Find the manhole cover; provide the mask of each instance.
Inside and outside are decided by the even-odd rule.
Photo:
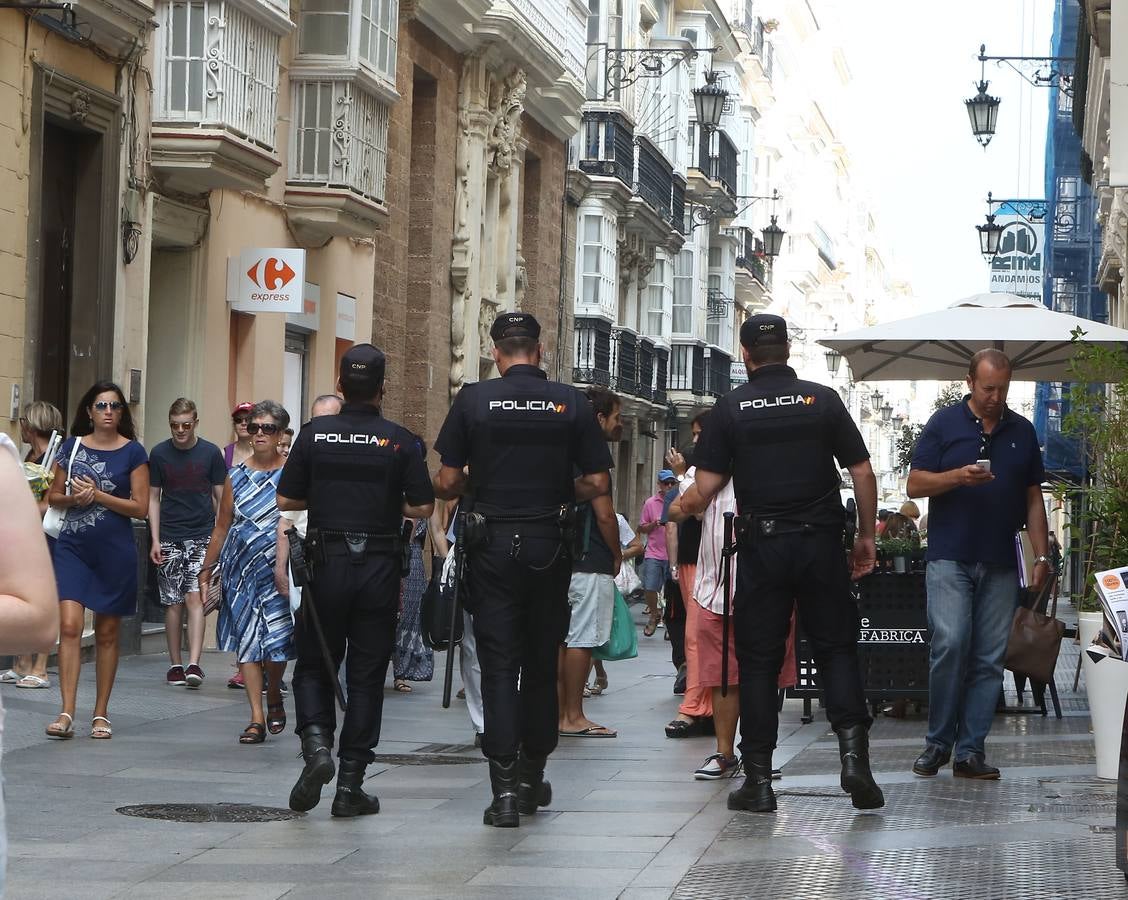
[[[472,757],[430,753],[418,753],[416,754],[379,754],[375,756],[374,762],[389,765],[429,766],[434,765],[460,765],[485,763],[486,759],[482,757]]]
[[[246,823],[280,821],[301,818],[306,814],[288,809],[240,804],[219,803],[215,804],[150,804],[119,807],[116,812],[129,816],[187,823],[222,822],[227,823]]]

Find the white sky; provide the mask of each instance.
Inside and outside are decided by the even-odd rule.
[[[894,258],[894,275],[910,280],[923,310],[942,307],[962,297],[987,290],[988,269],[980,254],[974,226],[984,221],[988,190],[997,198],[1041,198],[1049,89],[1031,87],[1009,67],[988,63],[989,93],[1002,99],[996,136],[984,151],[972,136],[963,100],[975,95],[980,72],[978,46],[985,42],[988,55],[1050,55],[1054,0],[945,0],[940,4],[915,0],[822,0],[812,5],[833,33],[840,36],[854,79],[850,92],[853,108],[839,120],[849,131],[844,137],[856,170],[872,195],[881,233]]]

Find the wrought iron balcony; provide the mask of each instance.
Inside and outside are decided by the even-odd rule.
[[[604,319],[576,316],[574,323],[575,347],[573,374],[573,382],[581,384],[594,384],[609,386],[611,382],[611,339],[612,325]]]
[[[682,234],[686,234],[685,211],[685,203],[686,183],[680,175],[675,175],[672,180],[671,222],[676,231]]]
[[[705,395],[705,368],[704,347],[697,344],[675,344],[671,349],[669,358],[668,389],[672,391],[686,391],[698,396]]]
[[[641,136],[637,142],[638,148],[635,190],[643,200],[647,203],[664,219],[672,222],[673,169],[649,140]]]
[[[714,321],[720,321],[726,319],[729,314],[729,309],[733,302],[732,298],[724,296],[719,289],[711,288],[707,292],[707,319]]]
[[[770,289],[771,269],[765,258],[762,240],[755,236],[755,232],[751,229],[743,227],[736,227],[728,231],[740,240],[736,262],[737,268],[747,271],[766,289]]]
[[[719,397],[727,393],[731,388],[731,356],[715,348],[711,348],[710,355],[705,366],[705,393],[713,397]]]
[[[653,402],[664,406],[667,402],[667,387],[669,356],[669,349],[656,346],[654,351],[655,365],[655,372]]]
[[[738,155],[735,145],[723,130],[718,129],[711,132],[701,132],[698,141],[696,160],[693,165],[712,181],[719,182],[731,198],[737,195],[737,181]]]
[[[615,177],[629,187],[633,187],[634,159],[634,136],[632,128],[621,114],[613,111],[588,111],[583,114],[582,135],[579,164],[580,170],[590,175]]]

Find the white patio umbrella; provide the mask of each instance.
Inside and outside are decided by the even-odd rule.
[[[1012,360],[1015,381],[1068,381],[1068,366],[1074,351],[1071,334],[1080,327],[1087,343],[1128,345],[1128,330],[1050,310],[1036,300],[1006,293],[984,293],[963,299],[945,309],[834,335],[817,342],[842,354],[849,364],[855,381],[900,380],[956,380],[965,377],[971,356],[980,349],[997,348]]]

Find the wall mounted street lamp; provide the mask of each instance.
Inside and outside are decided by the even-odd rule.
[[[880,409],[883,424],[884,423],[889,423],[891,420],[893,409],[891,405],[887,402]]]
[[[828,371],[831,376],[836,376],[839,372],[842,360],[842,354],[838,351],[834,349],[829,349],[824,353]]]
[[[986,56],[985,44],[981,44],[978,59],[981,63],[981,75],[976,96],[965,101],[973,135],[985,149],[995,133],[1000,99],[986,93],[989,83],[985,77],[985,67],[988,60],[1000,65],[1006,64],[1033,86],[1044,87],[1057,87],[1067,95],[1073,96],[1073,75],[1066,72],[1067,66],[1077,63],[1075,57],[1004,56]]]
[[[705,132],[711,132],[717,128],[724,113],[728,93],[720,84],[720,73],[708,69],[705,73],[705,83],[693,89],[692,93],[698,126]]]
[[[883,396],[881,392],[875,389],[870,397],[871,407],[875,411],[879,409],[882,403]]]
[[[770,223],[761,230],[764,256],[774,260],[780,253],[785,230],[778,226],[777,215],[773,212],[770,218]],[[690,230],[692,231],[701,226],[710,224],[720,213],[720,209],[700,204],[688,204],[690,211]],[[749,200],[730,217],[736,219],[761,200],[772,200],[773,211],[781,197],[777,189],[769,195],[736,195],[733,199],[740,201]]]
[[[900,431],[904,422],[904,417],[900,415],[893,415],[891,422],[895,431]]]
[[[1028,207],[1025,213],[1019,201],[993,201],[993,194],[989,191],[987,199],[987,211],[985,223],[976,227],[980,243],[980,252],[988,262],[1000,252],[1001,238],[1005,226],[996,222],[996,212],[999,207],[1006,206],[1008,214],[1014,215],[1031,225],[1039,225],[1045,223],[1046,207],[1041,201],[1020,201]],[[1055,229],[1071,229],[1074,223],[1073,216],[1068,207],[1062,204],[1053,224]]]
[[[686,47],[668,48],[631,48],[613,47],[606,42],[588,43],[588,69],[590,73],[593,62],[603,57],[603,96],[596,98],[602,101],[616,100],[621,89],[627,87],[644,78],[661,78],[681,63],[693,60],[701,53],[712,53],[720,48],[715,47],[701,48]]]

